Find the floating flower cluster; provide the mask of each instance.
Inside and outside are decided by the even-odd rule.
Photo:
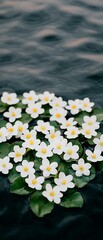
[[[61,97],[57,97],[52,93],[46,91],[42,94],[37,94],[33,91],[23,93],[23,96],[17,97],[16,93],[10,93],[4,92],[1,97],[0,108],[0,112],[2,113],[2,117],[0,120],[0,170],[1,174],[7,174],[10,182],[10,192],[22,195],[31,194],[30,203],[30,207],[36,215],[41,217],[51,212],[54,206],[54,203],[58,204],[64,207],[82,207],[83,203],[82,195],[76,190],[84,186],[95,177],[97,167],[103,170],[103,136],[99,131],[101,123],[103,119],[103,110],[94,108],[94,103],[88,98],[81,100],[80,99],[64,101]]]

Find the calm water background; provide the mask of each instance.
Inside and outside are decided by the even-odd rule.
[[[103,0],[23,0],[0,0],[0,93],[5,90],[15,91],[19,93],[33,89],[38,92],[48,90],[67,99],[83,98],[86,96],[90,97],[99,106],[103,106],[103,44]],[[85,204],[83,209],[63,209],[56,207],[52,214],[39,221],[28,209],[28,199],[15,196],[9,194],[8,185],[6,179],[0,179],[0,239],[3,240],[9,239],[14,240],[18,239],[23,240],[39,240],[62,239],[73,240],[75,239],[92,240],[103,239],[103,177],[99,172],[97,178],[81,191],[85,199]]]

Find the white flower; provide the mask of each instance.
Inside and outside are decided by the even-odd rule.
[[[43,94],[39,94],[39,97],[41,101],[41,104],[44,104],[42,105],[50,103],[51,101],[54,97],[54,93],[50,93],[47,91],[46,90]]]
[[[75,186],[75,184],[71,181],[73,180],[73,176],[71,175],[67,175],[66,177],[65,173],[61,172],[59,174],[59,178],[55,178],[54,181],[56,185],[57,183],[57,185],[60,189],[61,192],[63,192],[67,191],[68,188],[74,188]]]
[[[2,102],[8,104],[9,105],[13,105],[18,103],[19,102],[19,98],[18,100],[16,93],[12,93],[4,92],[2,95],[1,100]]]
[[[24,148],[28,148],[34,150],[35,149],[36,150],[38,145],[40,144],[40,140],[35,138],[30,138],[30,139],[25,141],[22,145]]]
[[[53,148],[53,153],[60,155],[63,153],[67,143],[67,139],[62,138],[64,137],[59,137],[61,138],[58,138],[55,140],[54,141],[52,144]]]
[[[62,121],[62,125],[59,127],[62,129],[68,129],[68,128],[73,126],[77,124],[76,120],[75,122],[74,119],[75,118],[70,118],[67,120],[65,119],[63,123]]]
[[[94,107],[94,103],[89,101],[91,100],[88,98],[84,98],[84,99],[80,101],[80,108],[82,111],[91,112],[92,110],[93,105]]]
[[[96,145],[95,149],[101,150],[102,153],[103,151],[103,133],[100,137],[100,139],[96,138],[95,137],[93,141]]]
[[[28,162],[27,160],[23,160],[22,163],[22,165],[18,165],[16,168],[17,172],[20,172],[21,177],[26,177],[31,174],[34,174],[35,173],[35,169],[33,168],[34,166],[34,162]]]
[[[70,141],[66,146],[64,150],[65,153],[63,157],[65,161],[66,159],[66,161],[70,159],[75,159],[75,160],[79,158],[79,156],[77,152],[78,152],[79,148],[77,145],[73,145]]]
[[[84,159],[80,158],[82,159],[79,159],[78,164],[72,164],[73,171],[74,170],[77,172],[75,173],[77,177],[81,177],[82,175],[89,176],[90,175],[90,171],[91,165],[90,163],[86,163],[85,164]]]
[[[55,109],[57,108],[53,108],[49,110],[49,111],[52,116],[50,117],[50,121],[57,121],[58,123],[62,123],[63,122],[66,115],[67,115],[67,111],[62,108],[59,108]]]
[[[21,121],[17,121],[15,122],[15,126],[17,129],[17,136],[15,137],[20,138],[21,138],[21,137],[23,133],[24,132],[26,132],[24,131],[28,129],[28,123],[24,123],[24,125]]]
[[[21,118],[21,111],[23,111],[19,108],[10,107],[8,112],[6,112],[2,115],[4,115],[4,117],[9,118],[9,122],[14,122],[16,119]]]
[[[14,151],[9,153],[9,157],[14,159],[14,161],[15,163],[23,161],[22,160],[23,156],[26,152],[26,149],[22,147],[21,148],[17,145],[14,146]]]
[[[24,131],[23,132],[23,133],[21,137],[21,139],[25,141],[25,142],[33,138],[36,138],[37,132],[35,130],[29,131],[30,130],[26,130]]]
[[[93,149],[95,150],[93,152],[89,150],[86,150],[87,160],[92,162],[103,161],[103,157],[101,155],[101,151],[97,149]]]
[[[2,172],[4,174],[8,174],[10,169],[14,168],[13,167],[13,165],[14,164],[10,163],[10,158],[8,157],[4,157],[6,158],[0,159],[0,172]]]
[[[77,138],[80,132],[78,128],[74,126],[70,127],[69,127],[65,133],[66,134],[68,139],[73,139]]]
[[[39,132],[41,132],[45,134],[48,134],[48,130],[49,131],[51,127],[49,122],[45,122],[41,120],[38,120],[37,123],[38,125],[34,127],[34,131],[35,130]]]
[[[45,138],[47,138],[50,143],[54,142],[54,140],[60,138],[61,132],[59,131],[55,131],[55,128],[53,127],[51,127],[50,131],[46,136],[45,134]]]
[[[37,151],[36,156],[39,157],[44,158],[51,157],[53,155],[52,150],[52,146],[50,145],[47,146],[44,142],[41,142],[40,145],[39,144],[36,148]]]
[[[83,121],[86,122],[81,125],[84,126],[87,124],[90,128],[91,127],[95,129],[98,129],[100,125],[100,123],[98,122],[96,122],[96,116],[92,115],[94,116],[88,117],[90,116],[84,116],[83,120],[85,120]]]
[[[26,110],[27,113],[31,115],[31,117],[35,119],[36,118],[41,114],[44,113],[44,109],[42,108],[40,103],[36,103],[34,104],[28,105],[28,108]]]
[[[3,128],[0,128],[0,143],[5,142],[7,138],[7,129],[5,127],[1,127]]]
[[[27,93],[28,92],[23,93],[24,100],[23,98],[22,102],[24,104],[31,104],[37,101],[38,101],[38,97],[36,93],[34,93],[36,92],[32,90],[30,91]]]
[[[89,126],[90,125],[84,124],[81,130],[80,129],[81,134],[85,136],[85,138],[89,139],[93,136],[96,136],[97,134],[97,133],[94,128]]]
[[[63,195],[60,191],[60,188],[58,186],[52,187],[51,184],[46,184],[46,190],[42,192],[42,195],[47,198],[50,202],[54,202],[53,201],[57,204],[59,204],[61,201],[61,199]]]
[[[25,180],[29,187],[33,189],[40,190],[42,189],[42,184],[44,181],[44,177],[43,176],[37,177],[33,174],[32,175],[30,174],[28,178],[25,179]]]
[[[65,108],[69,110],[70,110],[71,114],[75,115],[75,114],[79,113],[80,109],[80,100],[76,99],[77,100],[68,100],[68,104],[70,104]]]
[[[14,124],[14,127],[11,123],[7,123],[6,125],[7,133],[7,138],[8,140],[12,138],[12,137],[17,135],[17,128],[16,128]]]
[[[58,165],[58,164],[59,163],[55,162],[50,163],[48,159],[43,159],[42,162],[42,166],[41,164],[40,168],[43,172],[43,176],[45,177],[49,177],[51,174],[54,175],[57,173],[57,169],[56,169]]]
[[[54,97],[52,101],[50,102],[50,106],[52,106],[54,108],[60,108],[61,107],[62,108],[66,106],[67,105],[66,101],[63,101],[62,97]]]

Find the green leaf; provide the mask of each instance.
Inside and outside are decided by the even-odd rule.
[[[58,154],[53,154],[53,156],[48,158],[52,164],[52,162],[57,162],[59,165],[60,161],[61,161],[60,156],[56,155]]]
[[[4,119],[0,119],[0,128],[5,127],[7,123]]]
[[[26,105],[25,105],[20,102],[16,104],[15,103],[15,108],[19,108],[24,109],[26,108]]]
[[[82,177],[78,177],[74,176],[74,184],[75,182],[76,187],[81,188],[88,184],[90,181],[94,179],[96,175],[95,169],[93,166],[90,170],[90,176],[85,176],[83,175]]]
[[[59,128],[59,124],[55,121],[52,121],[51,120],[50,125],[58,129]]]
[[[18,172],[17,172],[15,168],[12,168],[9,173],[8,178],[11,183],[12,183],[20,176]]]
[[[26,113],[22,113],[22,116],[19,120],[24,123],[28,123],[31,122],[32,119],[31,116]]]
[[[83,111],[79,113],[75,119],[80,126],[82,126],[84,116],[88,116],[89,114],[85,111]]]
[[[13,182],[10,187],[10,192],[16,194],[21,195],[25,195],[30,194],[33,190],[32,191],[29,187],[28,188],[24,179],[20,177],[19,177],[14,181]]]
[[[9,153],[11,149],[11,145],[8,143],[0,143],[0,158],[4,158],[4,157],[8,156]]]
[[[83,152],[83,148],[80,142],[76,139],[74,140],[72,140],[73,145],[78,145],[79,149],[78,153],[80,157],[81,157],[81,156]]]
[[[103,171],[103,161],[102,161],[100,162],[99,163],[99,168],[101,171],[102,173]]]
[[[94,141],[93,143],[94,138],[100,138],[101,134],[99,131],[95,137],[91,137],[93,138],[87,140],[90,145],[95,145]]]
[[[8,107],[8,105],[3,103],[0,101],[0,113],[4,112]]]
[[[59,166],[59,172],[64,172],[65,174],[69,174],[70,168],[70,163],[65,161],[62,161]]]
[[[95,115],[97,117],[97,121],[102,122],[103,120],[103,109],[101,109],[95,108],[94,110],[93,108],[92,115]]]
[[[81,208],[83,205],[83,200],[82,196],[79,192],[69,193],[69,190],[68,193],[62,198],[62,202],[61,200],[60,206],[67,208],[77,207]]]
[[[51,213],[51,211],[52,211],[54,207],[54,203],[53,202],[49,202],[46,198],[43,197],[41,191],[36,191],[32,196],[30,202],[30,206],[31,210],[35,213],[36,216],[41,217],[42,217],[47,214]]]

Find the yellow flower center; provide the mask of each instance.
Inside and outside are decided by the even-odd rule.
[[[2,167],[6,168],[6,163],[4,163],[3,162]]]
[[[46,127],[45,126],[41,126],[41,130],[46,130]]]
[[[34,144],[34,140],[30,140],[29,142],[31,146],[32,145]]]
[[[55,133],[51,134],[51,138],[54,139],[55,138],[55,134],[53,134]]]
[[[44,148],[40,151],[44,154],[46,154],[47,150]]]
[[[29,132],[26,136],[27,139],[30,139],[31,138],[31,134]]]
[[[58,107],[59,105],[58,101],[57,103],[56,101],[55,106]]]
[[[66,124],[67,127],[71,126],[71,124],[72,123],[68,122]]]
[[[56,195],[54,191],[52,191],[49,193],[51,197],[54,197]]]
[[[76,131],[74,130],[72,130],[71,133],[71,135],[75,135]]]
[[[68,181],[64,179],[63,181],[62,179],[62,183],[64,186],[67,182]]]
[[[11,96],[8,96],[7,99],[7,101],[11,101]]]
[[[91,133],[91,131],[89,129],[84,132],[88,135],[92,134]]]
[[[49,166],[47,166],[46,169],[49,173],[51,171],[51,167]]]
[[[103,141],[101,141],[100,144],[100,146],[103,146]]]
[[[60,113],[56,113],[56,117],[59,118],[61,117],[61,114]]]
[[[37,108],[33,108],[33,112],[36,113],[37,112]]]
[[[22,132],[23,131],[23,127],[19,126],[18,129],[19,132]]]
[[[73,151],[71,150],[73,149],[68,149],[68,154],[71,155]]]
[[[12,112],[11,115],[12,117],[16,117],[16,113],[14,112]]]
[[[93,159],[96,159],[96,154],[93,153],[92,156]]]
[[[37,180],[35,179],[33,179],[32,182],[33,185],[37,184]]]
[[[32,101],[30,100],[33,100],[33,98],[34,97],[30,96],[29,95],[28,100]]]
[[[2,137],[2,132],[0,132],[0,137]]]
[[[13,132],[14,128],[13,129],[12,127],[8,129],[8,132]]]
[[[84,103],[84,107],[88,107],[88,104],[86,103]]]
[[[44,99],[47,103],[49,101],[49,97],[45,97]]]
[[[25,166],[23,170],[26,172],[28,172],[28,170],[29,170],[27,166]]]
[[[78,107],[76,105],[72,105],[72,109],[76,109]]]
[[[17,152],[16,155],[16,157],[21,157],[21,153],[19,152]]]
[[[84,171],[84,166],[82,165],[80,165],[79,168],[80,171]]]
[[[89,126],[93,125],[93,121],[88,121],[88,125],[91,125]]]
[[[61,144],[58,144],[57,147],[57,149],[61,149]]]

